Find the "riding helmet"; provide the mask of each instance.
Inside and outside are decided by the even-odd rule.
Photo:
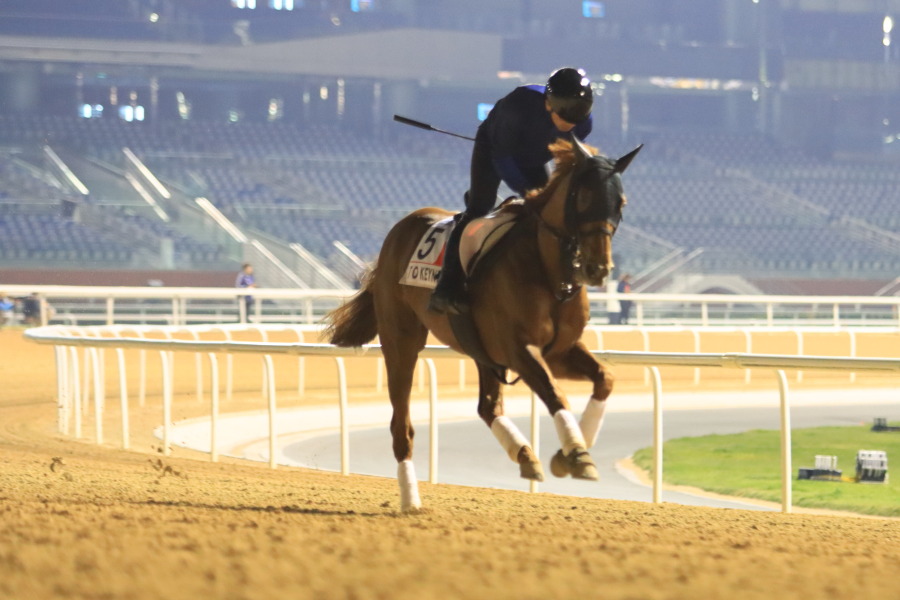
[[[570,123],[579,123],[585,120],[590,116],[593,100],[591,84],[584,70],[568,67],[558,69],[552,73],[547,81],[545,95],[551,110],[564,120]]]

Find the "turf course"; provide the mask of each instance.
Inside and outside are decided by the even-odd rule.
[[[895,473],[900,466],[900,432],[873,432],[868,425],[849,427],[824,427],[792,430],[793,469],[793,503],[798,506],[850,511],[866,514],[900,517],[900,474]],[[741,434],[688,437],[667,441],[664,445],[664,481],[669,484],[693,486],[717,493],[780,502],[780,433],[773,430],[753,430]],[[864,484],[801,480],[796,479],[799,467],[813,466],[815,454],[835,455],[844,476],[854,477],[857,450],[882,450],[887,452],[889,480],[887,484]],[[652,470],[652,448],[645,448],[634,454],[635,464],[648,471]],[[893,469],[895,477],[890,478]]]

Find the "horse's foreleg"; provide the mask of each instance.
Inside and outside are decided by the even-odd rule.
[[[614,379],[611,373],[600,364],[580,341],[564,355],[550,362],[551,371],[558,377],[568,379],[587,379],[593,382],[593,391],[581,416],[580,426],[588,448],[592,448],[595,444],[604,419],[607,401],[613,389]]]
[[[510,367],[518,373],[529,386],[544,402],[553,418],[556,430],[561,443],[563,455],[570,473],[576,478],[597,480],[599,476],[593,461],[587,451],[585,440],[578,422],[570,410],[567,399],[552,377],[550,369],[541,354],[540,348],[528,344],[516,353]]]
[[[593,391],[582,414],[579,425],[588,449],[594,446],[603,423],[606,409],[607,400],[613,388],[613,376],[590,353],[580,341],[565,354],[550,362],[552,371],[557,377],[578,380],[588,379],[594,383]],[[550,465],[552,473],[559,478],[572,473],[562,449],[552,457]]]
[[[479,397],[478,412],[513,462],[519,464],[521,477],[529,480],[544,481],[542,465],[525,437],[509,417],[505,417],[502,395],[499,381],[490,369],[478,364],[479,380]]]

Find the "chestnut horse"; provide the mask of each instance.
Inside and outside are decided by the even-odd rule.
[[[612,376],[579,341],[590,314],[585,285],[602,285],[613,267],[611,241],[622,214],[625,198],[620,177],[641,147],[616,160],[602,156],[573,137],[550,145],[556,167],[546,187],[528,194],[515,227],[493,252],[494,256],[468,281],[471,315],[487,356],[496,364],[513,370],[540,397],[553,417],[562,448],[550,461],[553,475],[595,480],[600,476],[587,450],[594,444],[613,383]],[[368,275],[360,292],[328,316],[330,342],[339,346],[361,346],[379,336],[384,357],[393,412],[391,427],[403,512],[421,507],[412,460],[414,430],[410,421],[409,400],[415,366],[429,331],[449,347],[462,351],[446,316],[428,311],[430,289],[399,284],[419,240],[433,223],[453,214],[438,208],[424,208],[407,215],[388,232],[376,265]],[[493,368],[478,363],[479,380],[478,414],[486,423],[513,461],[519,464],[522,478],[543,481],[542,465],[522,433],[504,413],[500,383]],[[593,381],[593,391],[579,424],[556,378]]]

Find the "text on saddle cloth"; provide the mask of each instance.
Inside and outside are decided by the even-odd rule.
[[[401,284],[432,289],[435,288],[444,260],[446,244],[456,223],[451,217],[433,224],[421,238],[400,281]],[[485,217],[475,219],[468,224],[461,238],[459,252],[461,261],[467,274],[471,274],[479,259],[487,254],[513,225],[517,215],[511,212],[497,211]]]

